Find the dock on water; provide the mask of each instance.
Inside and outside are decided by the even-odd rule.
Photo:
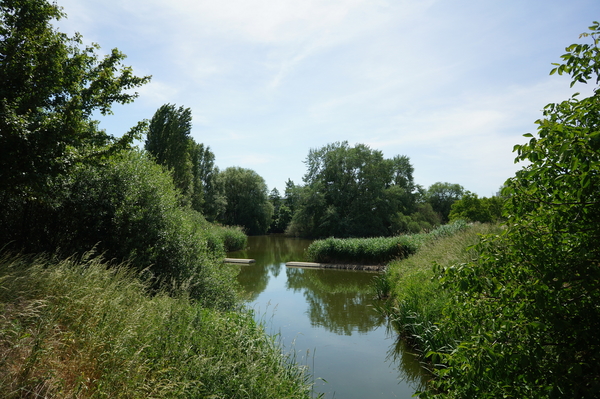
[[[249,264],[257,262],[254,260],[256,259],[252,259],[234,258],[225,258],[224,261],[224,263],[238,264]]]
[[[287,262],[286,265],[287,267],[310,268],[334,269],[353,270],[376,271],[381,271],[385,270],[385,265],[371,265],[349,264],[336,264],[324,263],[302,262],[298,262],[294,261],[292,262]]]

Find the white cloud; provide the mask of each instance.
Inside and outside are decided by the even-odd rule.
[[[512,148],[525,132],[532,132],[545,104],[565,99],[572,93],[565,78],[547,77],[550,66],[590,23],[589,16],[600,9],[597,0],[526,2],[511,0],[499,3],[470,0],[443,1],[383,0],[118,0],[59,0],[70,18],[60,26],[81,32],[85,40],[98,42],[104,48],[117,47],[127,53],[137,75],[153,74],[153,82],[140,90],[141,98],[116,114],[110,131],[124,131],[141,118],[150,118],[158,106],[168,102],[192,108],[194,115],[193,136],[213,149],[220,167],[241,163],[246,168],[253,164],[269,185],[281,188],[288,176],[298,183],[305,170],[302,161],[310,149],[335,141],[363,142],[390,155],[407,154],[414,163],[417,182],[426,185],[440,180],[455,182],[486,196],[514,171]]]

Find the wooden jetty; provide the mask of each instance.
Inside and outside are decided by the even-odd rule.
[[[238,264],[249,264],[257,262],[254,260],[256,259],[252,259],[232,258],[225,258],[224,261],[224,263]]]
[[[324,263],[302,262],[287,262],[286,265],[287,267],[310,268],[335,269],[352,270],[375,271],[381,271],[385,270],[386,265],[371,265],[349,264],[336,264]]]

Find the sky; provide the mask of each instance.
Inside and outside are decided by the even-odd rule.
[[[85,43],[99,43],[103,55],[116,47],[128,56],[124,64],[132,67],[136,76],[152,75],[152,82],[138,89],[139,98],[132,104],[114,106],[114,114],[101,119],[101,128],[118,137],[142,120],[151,118],[159,107],[168,103],[192,109],[192,138],[210,147],[221,170],[233,166],[252,169],[265,179],[269,190],[276,188],[283,193],[287,179],[302,185],[308,151],[336,142],[362,143],[382,152],[386,158],[406,154],[414,168],[414,182],[426,188],[436,182],[456,183],[481,196],[491,197],[523,164],[514,164],[513,146],[528,141],[522,134],[535,132],[545,104],[565,100],[576,91],[586,93],[591,87],[569,87],[569,77],[549,76],[552,62],[559,62],[566,46],[585,41],[578,36],[600,17],[600,0],[210,0],[56,0],[68,17],[55,24],[66,34],[81,33]]]

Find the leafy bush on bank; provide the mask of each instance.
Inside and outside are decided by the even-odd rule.
[[[241,226],[215,226],[215,230],[217,235],[222,242],[224,247],[225,252],[229,252],[241,250],[245,249],[247,245],[248,239]]]
[[[443,317],[443,310],[450,302],[450,293],[440,287],[439,279],[434,278],[438,269],[448,267],[459,262],[466,262],[479,256],[471,247],[480,241],[481,235],[495,233],[501,230],[498,225],[480,224],[462,225],[461,229],[453,228],[451,223],[436,233],[431,233],[435,238],[424,243],[415,254],[407,258],[389,263],[386,273],[381,276],[376,287],[381,300],[379,307],[389,318],[398,334],[410,343],[421,356],[424,362],[428,357],[428,353],[442,350],[459,338],[446,331],[440,330],[438,326]]]
[[[138,278],[137,273],[125,264],[110,267],[99,258],[86,255],[81,260],[69,259],[60,261],[41,256],[32,257],[14,256],[3,253],[0,257],[0,353],[0,396],[7,399],[28,397],[63,398],[68,397],[87,398],[110,397],[144,398],[310,398],[310,379],[304,368],[293,365],[293,358],[283,354],[275,338],[269,337],[249,313],[222,311],[202,307],[185,295],[174,296],[161,292],[148,295],[149,286]]]
[[[312,261],[323,263],[377,264],[384,264],[395,259],[401,259],[415,253],[421,245],[429,241],[443,236],[450,235],[465,228],[467,224],[463,221],[457,221],[451,224],[442,226],[428,233],[390,237],[362,238],[354,238],[346,239],[330,238],[314,241],[307,249],[307,258]]]
[[[446,335],[445,345],[436,344],[426,355],[431,358],[437,378],[432,383],[432,389],[421,394],[422,398],[600,398],[600,342],[597,337],[600,326],[600,249],[600,133],[598,129],[600,110],[600,47],[600,22],[595,22],[581,37],[592,38],[591,44],[574,44],[566,48],[567,53],[550,73],[571,75],[571,86],[589,82],[596,85],[591,96],[581,99],[577,93],[563,102],[546,105],[536,134],[526,133],[529,142],[515,146],[516,160],[527,164],[505,183],[503,194],[507,199],[502,212],[508,219],[502,233],[485,236],[474,248],[476,257],[437,269],[435,276],[444,298],[439,322],[432,325],[438,336]],[[417,289],[408,299],[427,294]],[[424,313],[416,307],[415,314]]]
[[[104,166],[83,165],[76,168],[70,175],[56,181],[54,197],[46,200],[9,201],[1,216],[7,223],[0,226],[0,238],[16,250],[32,253],[46,252],[59,254],[64,257],[85,252],[93,248],[107,259],[113,259],[117,262],[126,262],[139,271],[143,270],[152,275],[156,287],[166,284],[174,292],[183,289],[206,306],[231,307],[235,302],[233,286],[235,279],[221,262],[225,254],[225,240],[234,241],[231,237],[242,237],[235,230],[216,227],[208,222],[198,212],[180,206],[178,192],[169,173],[151,160],[142,152],[126,151],[112,157]],[[10,220],[21,220],[18,215],[25,215],[27,223],[23,228],[15,226]]]

